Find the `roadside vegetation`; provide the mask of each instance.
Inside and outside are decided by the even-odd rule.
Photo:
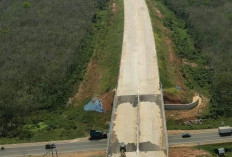
[[[190,59],[198,64],[202,62],[203,68],[194,70],[190,68],[184,68],[184,70],[191,74],[189,78],[190,82],[192,80],[198,84],[201,88],[206,90],[206,93],[209,93],[209,97],[211,100],[211,109],[209,114],[213,116],[223,116],[227,117],[231,116],[232,89],[232,85],[230,80],[232,79],[232,66],[231,61],[232,51],[232,27],[231,29],[232,21],[231,16],[232,12],[231,8],[232,6],[232,2],[228,0],[217,0],[213,1],[209,0],[203,1],[198,1],[190,0],[186,1],[182,0],[159,0],[174,13],[176,17],[182,21],[182,26],[182,27],[190,38],[188,42],[188,40],[185,36],[179,37],[185,39],[187,43],[192,43],[186,49],[192,51],[184,51],[189,53],[182,56],[190,60]],[[176,25],[172,17],[168,16],[166,21],[166,25],[173,30],[174,37],[176,31],[174,27]],[[175,45],[181,45],[181,43],[175,42],[175,37],[174,39]],[[177,22],[179,26],[181,22]],[[184,48],[186,46],[180,46]],[[193,85],[196,83],[192,83]]]
[[[103,113],[89,112],[85,112],[83,109],[84,104],[91,100],[92,95],[85,99],[80,101],[74,106],[76,102],[68,103],[69,98],[75,95],[79,88],[80,83],[87,78],[85,75],[90,61],[94,61],[102,67],[104,75],[103,81],[98,83],[102,87],[97,91],[101,94],[115,88],[117,79],[121,49],[123,26],[123,8],[121,0],[110,1],[106,0],[68,1],[53,0],[47,1],[29,1],[25,2],[20,0],[18,1],[1,1],[0,4],[0,66],[0,138],[0,143],[10,143],[64,139],[68,139],[87,136],[91,128],[108,130],[108,122],[110,119],[110,112]],[[118,6],[116,10],[112,11],[112,3]]]
[[[173,41],[172,37],[172,33],[170,29],[164,25],[165,16],[166,15],[159,11],[162,4],[152,0],[147,0],[147,4],[149,9],[155,37],[156,46],[158,57],[160,76],[162,85],[164,92],[164,99],[165,103],[188,103],[192,101],[192,98],[195,91],[194,90],[189,88],[185,83],[185,79],[181,70],[182,67],[181,60],[177,55],[175,50],[174,48],[175,44]]]
[[[195,147],[195,148],[207,151],[208,152],[214,157],[215,157],[219,156],[215,153],[215,149],[223,148],[230,149],[228,150],[232,151],[232,143],[224,143],[222,144],[216,144],[206,145],[202,145],[199,147]],[[224,156],[228,157],[232,157],[232,152],[226,152],[226,155]]]
[[[221,126],[231,126],[232,120],[232,118],[229,118],[222,117],[218,118],[213,118],[203,119],[203,123],[201,124],[194,124],[188,125],[190,124],[185,124],[184,125],[183,120],[178,120],[168,119],[167,121],[167,125],[169,130],[189,130],[204,129],[217,128]]]
[[[165,41],[168,37],[171,41],[171,46],[179,59],[180,63],[179,69],[175,67],[176,71],[179,71],[182,76],[187,92],[198,93],[210,99],[208,108],[204,110],[203,114],[195,117],[204,119],[203,124],[183,125],[183,121],[169,120],[167,122],[168,129],[185,129],[208,128],[217,127],[223,124],[231,125],[231,111],[232,87],[231,83],[232,75],[231,66],[232,35],[232,31],[231,27],[232,23],[231,16],[232,12],[231,11],[232,2],[228,0],[219,1],[219,0],[214,1],[174,0],[146,0],[150,8],[150,14],[152,18],[156,23],[153,24],[156,39],[157,49],[159,57],[159,62],[161,79],[164,89],[170,93],[177,93],[174,97],[178,97],[178,92],[178,90],[172,88],[179,84],[175,82],[175,72],[171,72],[172,66],[168,65],[168,61],[170,57],[170,51]],[[166,29],[160,29],[160,22],[164,27]],[[173,60],[177,65],[179,61]]]

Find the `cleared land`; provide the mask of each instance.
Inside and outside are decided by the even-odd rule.
[[[74,153],[65,153],[59,154],[59,157],[105,157],[106,155],[106,151],[104,150],[100,150],[96,151],[86,151]],[[41,155],[32,155],[34,156],[30,156],[33,157],[41,157]]]
[[[212,155],[207,152],[203,150],[199,150],[195,148],[189,147],[179,147],[177,148],[171,148],[169,153],[169,157],[200,157],[198,156],[205,157],[212,157],[210,156]]]

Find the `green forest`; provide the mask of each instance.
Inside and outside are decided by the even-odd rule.
[[[22,0],[0,0],[0,133],[1,143],[11,143],[8,138],[16,138],[22,141],[29,141],[36,133],[35,141],[54,139],[62,139],[80,136],[85,136],[85,131],[80,127],[77,128],[82,118],[87,119],[84,117],[78,117],[63,112],[73,111],[73,109],[66,109],[68,98],[76,92],[79,84],[83,79],[86,69],[94,50],[97,32],[108,25],[107,21],[110,16],[108,5],[108,0],[43,0],[38,1],[30,0],[26,1]],[[69,130],[73,130],[73,134],[69,132]],[[76,110],[83,112],[80,108]]]
[[[164,25],[172,31],[172,39],[175,44],[174,48],[179,57],[195,63],[199,66],[193,67],[185,64],[182,68],[183,75],[187,81],[187,85],[190,89],[195,88],[210,98],[210,111],[207,116],[214,117],[222,116],[223,117],[228,117],[232,116],[232,0],[157,0],[158,4],[160,2],[172,12],[168,11],[163,7],[161,5],[159,8],[161,12],[165,14]]]
[[[112,13],[109,7],[109,0],[71,0],[67,1],[59,0],[0,0],[0,143],[8,143],[62,139],[68,139],[76,137],[86,136],[89,129],[95,126],[106,129],[108,125],[103,122],[109,121],[110,113],[103,115],[91,112],[87,113],[83,111],[83,104],[90,100],[85,100],[79,107],[67,106],[68,100],[77,90],[86,73],[86,68],[94,53],[96,58],[103,61],[96,61],[108,68],[104,77],[104,90],[110,91],[115,85],[120,56],[123,27],[123,1],[114,1],[119,4],[120,14],[116,14],[116,19],[112,18]],[[207,117],[232,117],[232,0],[156,0],[157,4],[162,3],[158,8],[165,16],[163,20],[164,25],[171,30],[175,51],[179,57],[193,63],[198,66],[183,65],[181,69],[189,89],[195,89],[210,99],[210,109]],[[169,87],[171,83],[162,81],[164,87]]]

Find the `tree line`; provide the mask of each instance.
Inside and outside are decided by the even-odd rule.
[[[26,124],[38,123],[41,119],[41,115],[63,108],[67,105],[68,98],[76,89],[84,76],[86,67],[93,52],[94,43],[93,34],[96,29],[92,23],[97,22],[95,18],[97,9],[103,8],[108,0],[71,0],[67,1],[59,0],[43,0],[37,1],[29,0],[25,2],[24,0],[12,0],[8,1],[0,1],[0,137],[15,137],[22,133]]]
[[[223,116],[228,117],[232,115],[232,67],[232,8],[232,1],[228,0],[159,0],[164,4],[180,19],[185,22],[174,21],[166,18],[166,25],[172,29],[172,26],[179,25],[186,31],[190,38],[182,36],[175,36],[175,32],[179,30],[175,30],[173,38],[184,38],[176,47],[179,53],[179,57],[185,58],[203,65],[203,68],[195,70],[189,67],[183,69],[186,71],[192,71],[188,73],[195,73],[199,76],[191,75],[191,79],[195,79],[195,82],[203,82],[202,87],[207,89],[210,95],[211,108],[210,112],[212,116]],[[177,35],[185,33],[177,33]]]

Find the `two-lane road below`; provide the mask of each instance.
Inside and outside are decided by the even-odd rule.
[[[205,131],[192,133],[192,131],[188,131],[193,135],[189,138],[182,138],[182,134],[181,132],[173,134],[169,134],[168,138],[169,140],[169,146],[171,147],[184,146],[191,146],[198,145],[198,141],[200,145],[205,144],[221,143],[226,142],[232,142],[232,136],[228,136],[220,137],[217,132],[218,131],[215,130],[206,132]],[[57,147],[57,151],[59,155],[61,153],[72,152],[88,151],[97,150],[106,150],[107,143],[107,139],[96,141],[88,141],[87,138],[83,140],[72,140],[55,142]],[[24,156],[37,154],[41,156],[47,152],[45,149],[45,142],[41,143],[23,144],[5,145],[5,150],[1,151],[0,152],[0,157],[22,157]],[[181,131],[184,132],[189,132],[187,131]]]
[[[198,145],[199,142],[199,145],[208,144],[220,143],[227,142],[232,142],[232,136],[222,136],[224,137],[219,136],[218,132],[216,131],[214,132],[209,132],[197,133],[193,133],[192,132],[191,137],[187,138],[182,138],[182,134],[171,135],[170,134],[168,139],[169,141],[169,146],[173,147],[182,146],[191,146]]]
[[[94,141],[87,141],[89,140],[83,141],[79,141],[73,142],[71,139],[69,142],[59,143],[61,142],[57,143],[56,144],[58,154],[61,153],[76,152],[85,151],[102,150],[106,149],[106,145],[107,141],[105,138],[104,140]],[[32,146],[28,145],[24,146],[20,146],[20,144],[12,146],[13,145],[5,145],[5,150],[0,151],[0,157],[21,157],[31,155],[41,155],[41,156],[47,153],[49,151],[45,149],[45,144],[42,145],[40,142],[38,145],[34,144]]]

